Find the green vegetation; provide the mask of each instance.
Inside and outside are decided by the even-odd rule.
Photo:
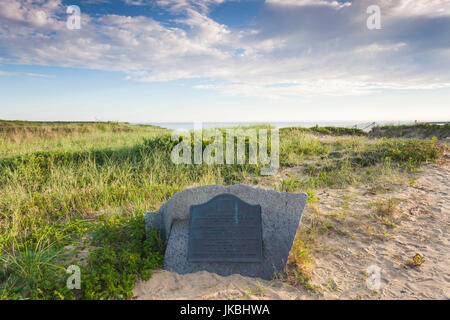
[[[408,138],[413,138],[430,139],[434,137],[440,139],[444,139],[450,137],[450,123],[442,124],[418,123],[413,124],[376,126],[370,130],[369,136],[373,137]]]
[[[83,270],[82,274],[86,274],[84,279],[85,287],[82,292],[83,298],[92,299],[115,299],[132,298],[131,292],[137,279],[147,280],[151,277],[153,269],[162,267],[163,263],[164,251],[165,245],[160,236],[154,230],[151,234],[146,234],[142,217],[134,216],[136,217],[120,217],[106,221],[93,231],[93,244],[97,247],[89,254],[87,265]]]
[[[322,127],[316,126],[311,128],[297,127],[283,128],[282,130],[286,132],[295,132],[314,133],[327,135],[340,136],[348,135],[351,136],[365,136],[368,134],[361,129],[356,128],[336,127]]]
[[[413,260],[408,260],[405,264],[411,267],[420,267],[425,261],[425,257],[418,253],[417,254],[416,253],[412,259]]]
[[[252,179],[259,183],[259,165],[174,165],[170,159],[170,153],[177,141],[171,141],[170,131],[155,126],[137,126],[121,123],[37,123],[0,121],[0,299],[130,299],[136,279],[149,279],[154,268],[162,267],[164,243],[158,234],[145,234],[144,229],[144,211],[156,210],[176,192],[193,185],[242,183]],[[396,172],[413,170],[424,163],[438,159],[440,155],[436,141],[379,139],[370,139],[352,129],[334,128],[318,129],[289,128],[280,130],[280,169],[299,168],[290,177],[271,177],[273,183],[290,192],[307,192],[310,196],[315,196],[315,189],[324,187],[339,188],[350,184],[369,183],[375,185],[381,176],[391,176]],[[67,267],[73,264],[81,266],[81,290],[66,289]],[[307,248],[299,241],[297,259],[307,266],[309,257]],[[203,149],[211,142],[205,141]]]
[[[292,251],[292,255],[296,269],[301,275],[307,278],[310,278],[310,272],[312,260],[308,247],[308,245],[306,242],[299,239],[296,239],[293,244]]]
[[[390,198],[384,201],[380,200],[379,200],[374,203],[374,205],[376,209],[377,214],[381,215],[382,216],[389,216],[393,215],[396,211],[397,209],[397,205],[398,201],[394,198]]]
[[[298,130],[281,130],[280,137],[281,142],[280,149],[280,167],[301,167],[303,175],[299,175],[282,181],[282,189],[286,191],[292,191],[299,188],[303,190],[310,188],[333,187],[343,187],[350,184],[366,183],[371,184],[377,183],[379,177],[400,170],[413,170],[424,163],[437,160],[440,156],[441,152],[435,140],[430,141],[415,139],[410,140],[381,138],[376,140],[363,137],[355,137],[319,138]]]

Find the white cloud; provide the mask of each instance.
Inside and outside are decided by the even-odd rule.
[[[17,72],[1,71],[0,69],[0,76],[22,76],[34,78],[47,78],[54,77],[46,74],[42,74],[27,72]]]
[[[125,0],[125,3],[129,5],[139,6],[148,5],[149,3],[148,1],[142,0]]]
[[[267,5],[268,4],[280,5],[289,6],[324,6],[336,8],[340,9],[341,8],[351,6],[351,2],[341,2],[343,3],[333,0],[266,0]]]
[[[263,97],[274,99],[290,99],[303,96],[326,95],[354,95],[367,94],[381,89],[436,88],[450,86],[450,43],[449,34],[450,20],[447,16],[450,6],[447,0],[412,1],[404,0],[355,0],[351,3],[322,0],[294,0],[268,0],[260,15],[250,27],[235,29],[214,21],[209,15],[210,8],[225,0],[156,0],[156,4],[166,10],[177,13],[176,25],[169,26],[148,17],[132,17],[116,15],[90,16],[82,14],[82,30],[67,30],[65,22],[66,16],[61,1],[40,2],[5,0],[0,3],[0,46],[7,48],[7,56],[0,57],[3,63],[13,63],[67,66],[124,71],[128,80],[147,82],[197,78],[210,79],[211,83],[196,87],[200,89],[218,90],[227,94]],[[371,31],[366,29],[367,9],[368,4],[378,4],[381,8],[383,29]],[[133,0],[135,6],[145,2]],[[289,86],[277,86],[281,83]]]
[[[380,3],[385,7],[389,8],[389,12],[391,15],[402,16],[432,16],[436,17],[441,16],[450,16],[450,0],[405,0],[395,1],[385,0]]]
[[[61,0],[37,1],[33,2],[29,1],[3,0],[0,3],[0,19],[12,22],[21,23],[25,23],[35,27],[41,27],[53,24],[56,22],[55,15],[58,9],[61,5]]]
[[[204,14],[209,11],[210,6],[220,4],[227,0],[156,0],[157,5],[161,7],[165,8],[173,12],[178,12],[176,13],[183,12],[189,10],[195,10],[199,11]]]

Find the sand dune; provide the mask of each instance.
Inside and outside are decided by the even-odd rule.
[[[279,280],[267,281],[236,275],[225,277],[203,271],[193,274],[181,275],[163,270],[157,270],[148,282],[137,282],[133,293],[136,299],[450,299],[450,241],[449,237],[450,225],[450,160],[446,157],[444,162],[437,165],[425,167],[423,171],[417,174],[417,180],[410,184],[392,184],[385,193],[378,195],[364,187],[339,190],[331,189],[321,190],[318,196],[321,201],[306,208],[298,234],[305,231],[314,212],[321,212],[322,218],[330,217],[330,231],[319,235],[313,251],[314,262],[312,270],[311,284],[315,290],[308,292],[303,285],[291,285],[288,280]],[[395,198],[399,202],[389,221],[393,222],[393,226],[382,224],[371,215],[370,204],[376,199]],[[372,265],[380,267],[380,290],[372,290],[367,287],[367,268]],[[407,264],[417,252],[424,257],[426,261],[420,266],[414,267]],[[345,206],[345,216],[338,219],[331,219],[340,213]]]

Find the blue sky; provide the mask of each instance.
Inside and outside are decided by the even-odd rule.
[[[450,121],[450,0],[355,0],[351,1],[309,0],[70,0],[29,1],[25,0],[1,0],[0,5],[0,119],[49,120],[103,120],[140,122],[238,121],[402,121],[423,120]],[[81,10],[81,30],[69,30],[66,25],[68,5],[78,5]],[[373,31],[367,28],[367,7],[374,4],[380,7],[382,29]]]

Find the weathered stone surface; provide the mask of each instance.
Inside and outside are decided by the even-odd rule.
[[[245,185],[236,185],[228,186],[212,185],[188,189],[177,193],[160,208],[159,212],[162,216],[163,226],[168,242],[165,254],[164,269],[183,274],[205,270],[222,275],[240,274],[247,276],[260,277],[266,279],[271,279],[275,273],[284,273],[286,264],[307,198],[307,194],[295,194],[255,188]],[[261,206],[263,242],[263,263],[188,263],[187,258],[189,226],[189,214],[190,206],[204,203],[223,192],[235,195],[247,203]]]

